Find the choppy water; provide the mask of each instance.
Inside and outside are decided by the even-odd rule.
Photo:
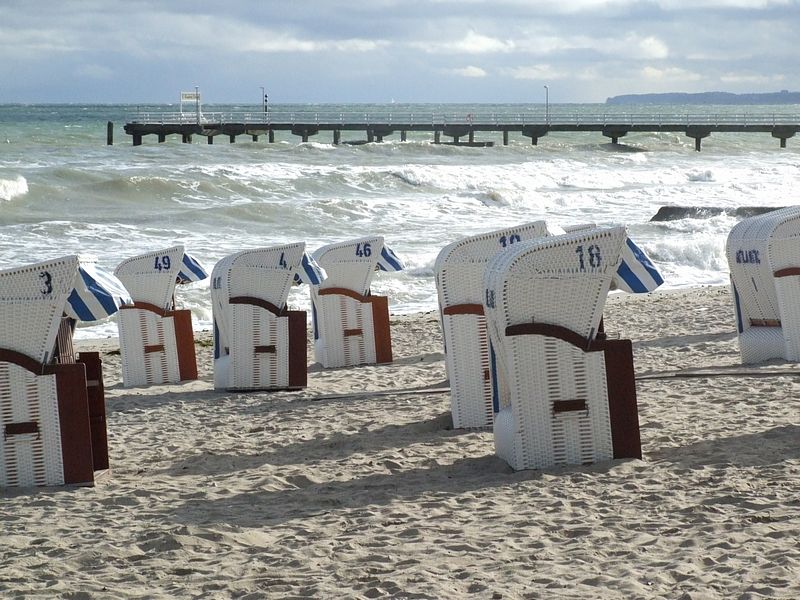
[[[219,258],[244,248],[305,240],[309,249],[350,237],[380,233],[407,264],[405,273],[376,275],[374,291],[391,295],[391,311],[401,313],[433,309],[437,305],[432,268],[440,248],[461,236],[541,218],[562,225],[581,222],[627,225],[632,238],[649,253],[671,288],[728,282],[724,242],[737,217],[725,214],[663,222],[649,222],[663,204],[712,207],[781,206],[800,203],[800,139],[791,139],[783,151],[769,134],[714,134],[703,141],[703,152],[694,152],[694,140],[675,133],[628,134],[616,148],[598,133],[548,135],[533,147],[528,138],[512,136],[510,146],[502,146],[499,134],[478,134],[477,139],[495,141],[494,148],[472,148],[431,144],[431,134],[410,134],[407,143],[394,136],[380,144],[332,146],[330,136],[324,132],[305,145],[289,134],[279,134],[274,145],[241,136],[234,145],[220,140],[211,146],[198,136],[193,144],[183,144],[175,137],[160,145],[152,135],[135,148],[121,128],[136,106],[0,106],[0,267],[8,267],[73,253],[94,254],[109,271],[127,256],[180,242],[210,270]],[[197,327],[209,327],[211,312],[207,286],[196,284],[179,290],[179,304],[193,308]],[[413,107],[413,111],[496,112],[538,109],[518,106],[450,106]],[[776,107],[692,107],[669,107],[670,113],[706,110],[775,111]],[[81,336],[116,334],[114,323],[103,323],[79,330]],[[296,307],[308,307],[308,289],[295,289],[290,301]],[[592,105],[569,107],[572,111],[613,112],[623,108]],[[115,121],[115,146],[106,146],[106,121]],[[655,112],[659,107],[624,107],[625,111]],[[355,108],[386,112],[394,106]],[[779,112],[800,113],[796,107],[778,107]]]

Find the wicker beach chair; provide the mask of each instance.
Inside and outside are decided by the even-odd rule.
[[[756,363],[776,358],[794,362],[800,361],[800,304],[797,300],[800,295],[800,206],[792,206],[744,219],[731,230],[727,240],[726,249],[734,301],[741,358],[743,363]]]
[[[497,354],[498,365],[508,384],[508,401],[495,416],[494,433],[497,454],[517,470],[547,467],[560,464],[582,464],[614,458],[641,457],[631,341],[606,339],[600,332],[604,302],[612,285],[628,291],[650,291],[662,281],[649,260],[627,237],[624,227],[587,230],[520,243],[496,255],[485,270],[483,302],[490,339]]]
[[[337,243],[318,248],[312,256],[327,275],[325,281],[311,288],[316,360],[324,367],[337,367],[392,362],[392,354],[387,296],[373,296],[370,291],[371,280],[376,270],[397,271],[404,269],[404,265],[394,252],[384,244],[384,237],[372,236]]]
[[[440,251],[434,266],[445,352],[447,370],[451,391],[451,408],[454,428],[478,428],[491,426],[498,404],[497,396],[501,393],[502,381],[498,381],[493,354],[486,332],[486,321],[483,308],[483,275],[489,261],[499,252],[521,241],[546,236],[548,232],[545,221],[539,221],[467,237],[447,245]]]
[[[198,378],[190,309],[175,309],[174,294],[176,285],[199,281],[206,278],[207,274],[197,261],[184,251],[184,247],[179,245],[169,248],[150,252],[127,259],[116,268],[115,274],[123,283],[132,297],[132,304],[122,306],[118,317],[123,383],[126,387],[144,385],[171,383]]]
[[[298,389],[307,386],[307,358],[306,311],[287,310],[287,300],[292,284],[307,283],[318,286],[324,279],[324,273],[305,251],[305,243],[294,243],[280,246],[247,250],[223,258],[213,269],[211,279],[211,293],[214,318],[214,372],[215,388],[235,390],[280,389]]]
[[[128,297],[122,285],[109,274],[97,268],[92,258],[67,256],[0,272],[0,392],[0,425],[3,437],[0,443],[0,487],[76,484],[91,485],[98,475],[109,468],[102,367],[98,352],[85,352],[75,355],[71,338],[77,320],[92,321],[110,316]]]

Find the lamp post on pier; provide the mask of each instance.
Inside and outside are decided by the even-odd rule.
[[[548,126],[550,122],[549,111],[549,89],[548,85],[544,85],[545,94],[545,98],[546,102],[545,103],[546,113],[545,115],[546,119],[546,123]]]
[[[262,111],[264,113],[266,113],[267,106],[266,103],[266,99],[267,97],[265,92],[265,88],[264,86],[260,86],[261,93]]]

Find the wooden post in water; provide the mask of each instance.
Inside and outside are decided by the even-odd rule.
[[[109,121],[107,123],[107,145],[113,145],[113,122]]]
[[[509,132],[506,128],[503,131],[503,145],[508,147],[509,143]]]
[[[270,143],[274,143],[274,130],[270,129],[268,133],[268,142]]]
[[[407,134],[406,130],[401,130],[401,142],[406,142],[407,140]]]
[[[333,144],[335,145],[339,145],[341,140],[341,130],[337,129],[336,128],[333,132]]]
[[[435,144],[439,144],[440,142],[440,132],[439,130],[435,130],[434,133],[434,142]]]

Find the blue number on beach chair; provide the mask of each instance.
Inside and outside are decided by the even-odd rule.
[[[593,244],[588,247],[586,254],[588,254],[590,268],[596,268],[600,267],[602,261],[601,256],[601,251],[599,246]],[[582,244],[576,247],[576,254],[578,255],[579,267],[580,271],[586,271],[584,248]]]
[[[371,245],[368,241],[367,243],[357,243],[355,254],[360,257],[371,257]]]
[[[160,271],[165,270],[169,270],[171,266],[171,258],[167,255],[162,256],[156,256],[155,258],[154,269]]]
[[[500,237],[499,241],[502,247],[506,247],[517,242],[521,241],[521,237],[517,234],[513,234],[508,237],[504,235]]]
[[[43,271],[38,275],[43,282],[43,288],[41,291],[42,295],[47,296],[51,294],[53,290],[52,283],[52,275],[47,271]]]

